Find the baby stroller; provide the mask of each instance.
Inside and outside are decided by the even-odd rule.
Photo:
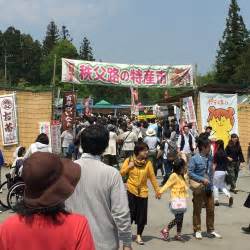
[[[10,173],[6,174],[6,181],[2,183],[0,187],[3,191],[2,196],[0,203],[3,207],[7,209],[11,209],[14,211],[17,204],[19,202],[23,199],[23,197],[25,185],[21,177],[20,172],[19,173],[21,166],[22,168],[23,161],[24,160],[20,159],[18,161],[17,159],[15,166],[11,168],[11,169]]]

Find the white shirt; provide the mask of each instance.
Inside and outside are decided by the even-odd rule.
[[[69,145],[73,143],[73,134],[66,130],[61,134],[61,138],[63,139],[62,146],[64,148],[68,148],[69,146]]]
[[[169,146],[167,142],[165,142],[164,148],[163,159],[165,159],[166,161],[167,158]],[[166,140],[169,142],[170,142],[170,140]]]
[[[104,153],[104,155],[116,155],[116,147],[117,137],[118,137],[116,133],[112,132],[110,132],[109,135],[109,144],[107,148]]]

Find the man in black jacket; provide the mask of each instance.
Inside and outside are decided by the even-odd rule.
[[[178,152],[180,153],[184,153],[186,155],[188,163],[191,157],[194,152],[195,148],[195,140],[193,136],[191,135],[190,130],[188,126],[184,126],[183,129],[183,134],[180,135],[178,139],[177,148],[178,146]]]

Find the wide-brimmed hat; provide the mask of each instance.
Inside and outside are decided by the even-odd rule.
[[[60,159],[60,157],[54,154],[42,152],[37,152],[33,154],[25,161],[24,160],[22,176],[25,184],[24,202],[27,207],[36,208],[52,207],[57,205],[65,201],[73,193],[78,182],[80,178],[81,173],[81,169],[79,165],[75,163],[68,159]]]
[[[155,136],[156,135],[156,131],[154,129],[150,128],[146,131],[146,135],[149,136]]]

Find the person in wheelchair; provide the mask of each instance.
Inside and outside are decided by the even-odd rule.
[[[13,163],[11,169],[10,173],[6,175],[6,177],[8,181],[8,189],[12,187],[15,183],[22,181],[22,180],[20,172],[20,168],[22,167],[24,159],[23,158],[25,154],[26,150],[25,147],[20,146],[17,150],[16,158],[15,158]]]

